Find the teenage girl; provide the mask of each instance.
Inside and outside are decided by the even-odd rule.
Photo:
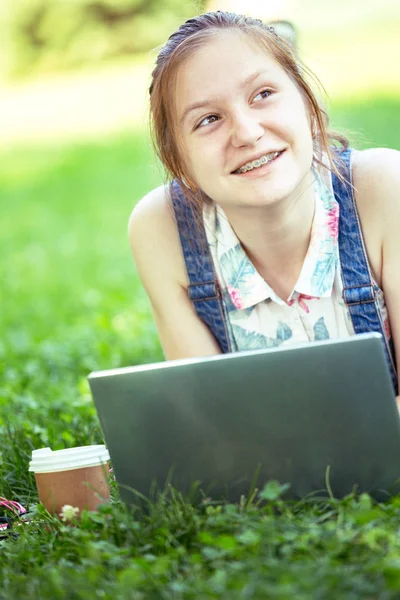
[[[309,84],[308,71],[299,61],[292,47],[259,20],[230,13],[217,12],[200,15],[184,23],[169,39],[159,53],[150,86],[152,128],[158,154],[172,181],[150,192],[136,206],[129,221],[129,239],[138,271],[148,294],[166,359],[174,359],[346,337],[371,330],[382,333],[387,361],[396,391],[400,351],[400,152],[388,149],[350,150],[346,138],[328,130],[328,120]]]

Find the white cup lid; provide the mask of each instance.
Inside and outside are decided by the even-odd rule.
[[[49,473],[59,471],[63,471],[106,464],[110,458],[109,453],[104,445],[92,445],[53,451],[49,448],[44,448],[32,451],[32,459],[29,464],[29,471],[37,473]]]
[[[39,456],[40,455],[48,454],[52,452],[52,451],[49,447],[45,447],[47,448],[37,449],[32,451],[32,458],[35,458]]]

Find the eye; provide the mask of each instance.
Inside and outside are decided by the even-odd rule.
[[[259,102],[259,101],[267,98],[271,95],[271,91],[266,89],[260,92],[254,97],[253,102]]]
[[[216,115],[208,115],[203,119],[196,125],[195,129],[209,125],[214,123],[220,118]]]

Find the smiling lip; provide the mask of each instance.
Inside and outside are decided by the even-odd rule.
[[[243,176],[247,176],[254,175],[258,173],[262,174],[269,166],[269,165],[273,163],[281,157],[285,150],[277,150],[265,153],[264,153],[253,158],[245,162],[238,166],[235,170],[231,172],[231,174]],[[240,168],[246,164],[259,159],[267,155],[275,153],[273,152],[278,152],[278,156],[277,156],[271,160],[264,164],[251,170],[240,173],[237,172]]]
[[[267,156],[273,154],[277,152],[280,154],[284,151],[282,150],[271,150],[257,155],[251,158],[250,158],[246,161],[241,162],[237,167],[231,171],[231,174],[236,174],[236,170],[237,171],[242,167],[247,164],[260,159],[265,156]]]

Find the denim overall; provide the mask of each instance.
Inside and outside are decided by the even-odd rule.
[[[367,258],[358,214],[351,186],[342,182],[336,175],[332,173],[332,181],[335,199],[340,205],[339,220],[339,235],[338,239],[343,285],[343,299],[350,313],[355,333],[377,332],[381,334],[384,342],[384,350],[393,384],[397,395],[398,385],[393,344],[387,340],[384,332],[382,316],[375,297],[375,291]],[[227,318],[204,228],[202,219],[196,208],[188,203],[178,181],[171,181],[170,192],[189,280],[188,294],[200,319],[208,326],[216,339],[223,353],[232,351],[226,324]],[[347,181],[351,182],[351,149],[339,154],[341,162],[336,164]],[[199,227],[193,226],[198,223]]]

